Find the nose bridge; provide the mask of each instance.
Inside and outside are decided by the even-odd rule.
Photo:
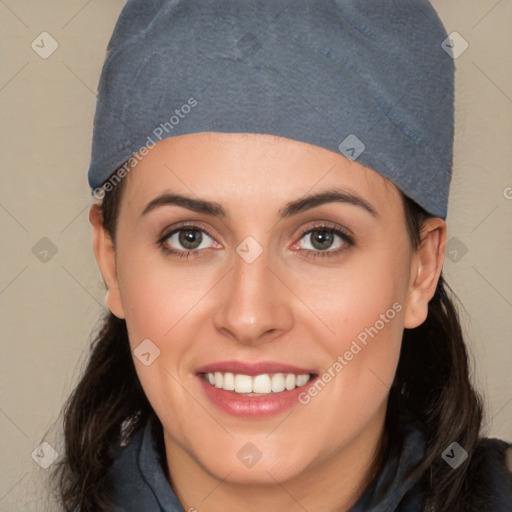
[[[214,321],[216,328],[246,344],[259,342],[276,336],[290,328],[293,322],[290,306],[292,301],[286,299],[286,289],[267,266],[271,265],[269,252],[261,247],[257,247],[249,237],[237,246],[237,252],[234,256],[234,266],[228,276],[229,281],[215,314]],[[274,336],[269,335],[274,332]]]

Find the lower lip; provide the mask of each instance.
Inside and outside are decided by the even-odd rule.
[[[208,398],[216,405],[226,412],[234,416],[248,418],[262,418],[276,415],[298,404],[298,397],[303,392],[313,383],[316,377],[312,377],[304,386],[297,387],[293,390],[276,393],[272,393],[262,396],[248,396],[239,394],[233,391],[227,391],[209,384],[205,379],[203,375],[197,375]]]

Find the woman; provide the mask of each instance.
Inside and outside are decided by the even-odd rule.
[[[290,3],[282,1],[128,1],[113,32],[100,82],[89,181],[99,202],[90,207],[95,256],[106,284],[109,313],[95,342],[88,365],[65,411],[66,454],[57,472],[65,510],[165,511],[194,510],[424,511],[511,510],[512,497],[505,442],[480,438],[482,407],[469,378],[466,351],[457,315],[442,278],[453,139],[453,60],[441,45],[448,37],[432,7],[424,1],[365,2],[333,1]]]

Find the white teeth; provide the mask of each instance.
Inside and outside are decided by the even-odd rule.
[[[205,374],[205,378],[210,384],[228,391],[234,391],[241,394],[251,394],[249,393],[262,394],[277,393],[286,390],[292,390],[307,383],[311,377],[309,374],[302,374],[298,375],[278,373],[274,374],[261,374],[253,377],[249,375],[217,372]]]
[[[296,383],[297,387],[301,386],[307,383],[310,377],[308,374],[301,374],[303,375],[298,375],[296,378]]]
[[[228,372],[224,374],[223,389],[228,390],[234,390],[235,388],[235,383],[234,374]]]
[[[271,386],[271,377],[267,374],[263,374],[254,377],[252,384],[252,391],[255,393],[269,393],[272,391]]]
[[[295,375],[291,374],[287,374],[285,380],[285,386],[287,390],[293,390],[296,386],[296,380]]]
[[[285,379],[283,374],[282,373],[278,373],[272,376],[272,391],[275,392],[280,392],[285,390]]]
[[[240,374],[236,374],[234,379],[235,381],[235,388],[234,390],[238,393],[252,393],[252,377],[250,376]]]

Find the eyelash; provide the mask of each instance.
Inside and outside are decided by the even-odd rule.
[[[314,259],[320,257],[334,257],[338,255],[342,252],[355,245],[353,237],[344,230],[338,227],[334,227],[326,223],[322,223],[311,227],[300,235],[299,241],[307,235],[315,231],[323,230],[330,234],[334,234],[340,237],[344,244],[339,248],[335,250],[314,250],[304,249],[305,256]],[[189,230],[199,231],[206,234],[213,239],[214,237],[205,229],[198,225],[190,224],[186,224],[172,230],[161,237],[157,243],[164,252],[174,257],[187,259],[199,252],[197,249],[192,251],[188,250],[177,250],[169,247],[165,243],[169,237],[182,231]]]

